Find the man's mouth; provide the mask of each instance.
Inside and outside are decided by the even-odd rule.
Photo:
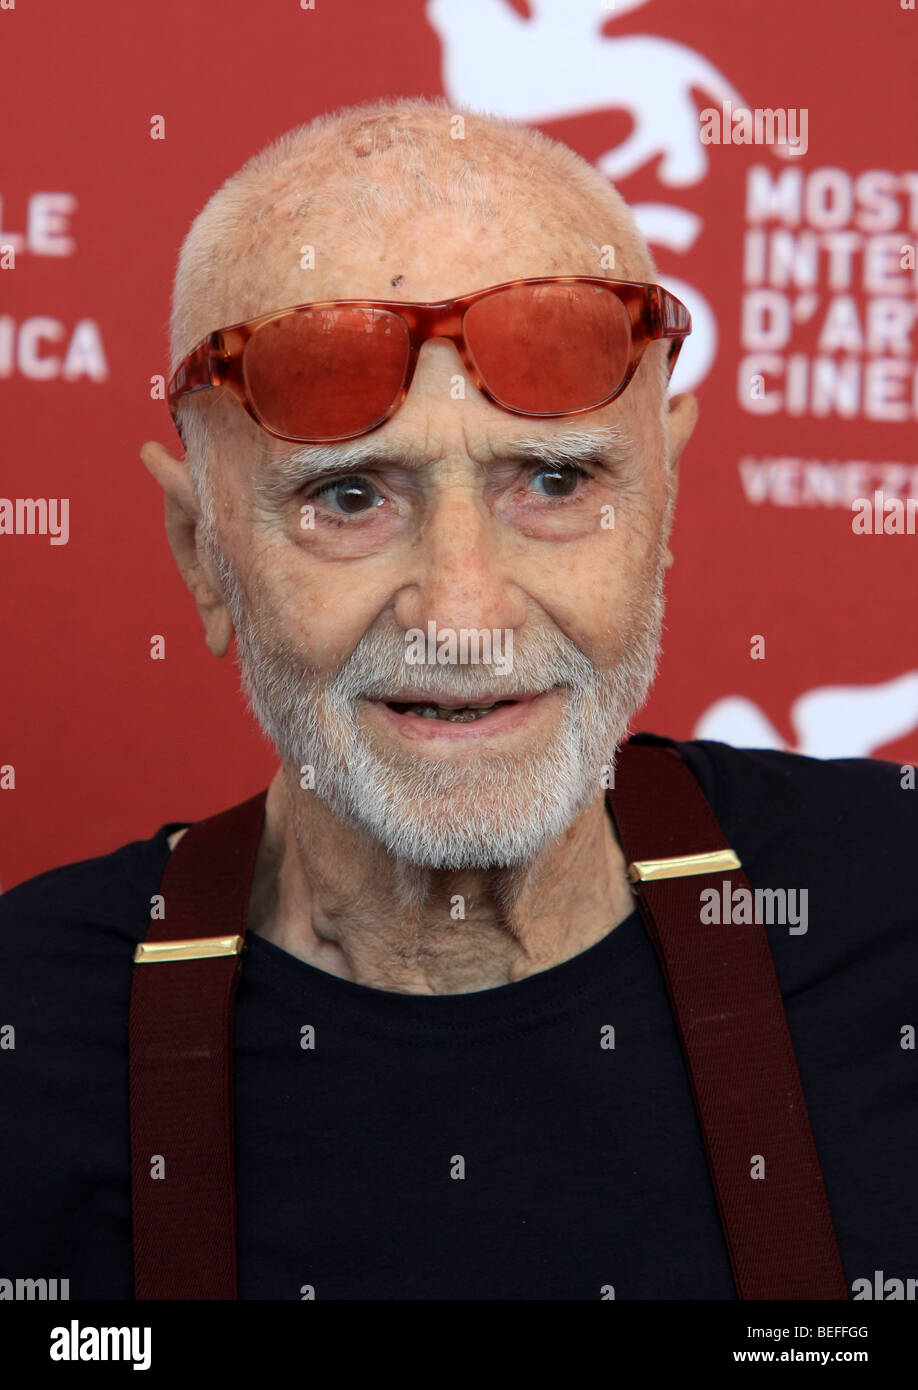
[[[502,734],[528,722],[551,696],[552,691],[507,691],[502,698],[493,699],[490,691],[475,692],[472,696],[458,697],[443,695],[431,699],[423,690],[407,688],[374,697],[365,697],[367,709],[382,717],[383,726],[409,739],[481,737]],[[435,730],[434,724],[448,727]]]
[[[389,708],[400,714],[411,714],[427,718],[443,720],[447,722],[473,722],[485,717],[495,709],[515,701],[504,700],[485,705],[467,705],[458,707],[431,702],[419,702],[409,703],[394,701],[385,701]]]

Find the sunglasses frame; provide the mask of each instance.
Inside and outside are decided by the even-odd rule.
[[[315,443],[357,438],[382,426],[404,403],[413,379],[421,346],[432,337],[451,340],[476,387],[488,400],[508,412],[533,418],[550,418],[582,414],[602,407],[621,395],[633,377],[649,342],[672,337],[666,370],[670,378],[685,338],[692,330],[689,309],[659,284],[570,275],[519,278],[446,300],[426,302],[351,299],[310,302],[271,312],[209,333],[187,354],[169,380],[167,398],[172,418],[181,437],[176,407],[182,396],[225,385],[259,427],[274,437],[294,442]],[[334,307],[384,309],[401,317],[409,332],[409,350],[402,385],[387,411],[370,426],[347,434],[320,437],[284,434],[264,422],[248,395],[242,357],[249,339],[266,323],[291,314]],[[479,301],[519,285],[586,284],[603,287],[618,298],[628,312],[631,328],[631,343],[627,370],[617,388],[599,402],[567,411],[522,411],[504,402],[486,385],[466,343],[463,328],[465,312]]]

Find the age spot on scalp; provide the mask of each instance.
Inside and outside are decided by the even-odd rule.
[[[382,153],[389,149],[393,143],[393,136],[387,122],[377,119],[367,120],[356,130],[347,142],[347,146],[356,158],[364,158],[374,154]]]

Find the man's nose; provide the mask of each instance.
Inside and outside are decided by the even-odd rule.
[[[468,470],[433,488],[424,524],[413,549],[414,565],[410,578],[401,588],[395,606],[396,618],[404,628],[424,628],[432,620],[442,628],[517,629],[525,622],[527,611],[525,596],[513,574],[514,543],[481,496],[481,485],[470,464]]]

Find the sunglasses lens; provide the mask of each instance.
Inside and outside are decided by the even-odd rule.
[[[570,283],[516,285],[479,300],[467,310],[463,324],[467,345],[484,382],[500,404],[531,415],[563,413],[592,407],[615,393],[626,374],[631,352],[631,321],[627,308],[613,292],[598,286]]]
[[[401,318],[385,310],[333,307],[305,310],[275,318],[260,327],[246,343],[243,358],[243,372],[252,405],[265,424],[279,433],[305,439],[340,439],[368,430],[383,420],[398,397],[403,384],[409,356],[408,328]]]

